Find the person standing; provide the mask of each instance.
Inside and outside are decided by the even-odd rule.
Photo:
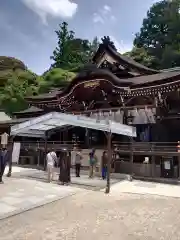
[[[9,133],[8,135],[5,131],[1,136],[1,145],[3,148],[7,148],[6,147],[8,144]]]
[[[108,152],[104,151],[102,157],[102,178],[103,180],[106,179],[107,173],[107,166],[108,158],[107,153]]]
[[[94,173],[97,163],[97,156],[95,154],[95,149],[91,149],[93,150],[89,153],[89,167],[90,165],[89,170],[89,178],[93,178],[94,177]]]
[[[47,158],[47,167],[48,177],[48,181],[49,183],[53,180],[54,176],[54,171],[55,163],[57,163],[57,156],[56,154],[53,150],[51,151],[47,154],[46,160]]]
[[[60,161],[60,168],[59,181],[60,181],[62,185],[67,184],[69,184],[70,180],[71,182],[70,175],[71,160],[69,154],[70,153],[64,152],[61,154]]]
[[[9,151],[5,148],[3,148],[0,152],[0,184],[3,184],[3,180],[2,179],[5,169],[5,168],[8,162],[9,163],[11,159],[11,156],[10,151]]]
[[[80,152],[81,151],[79,151],[75,153],[75,165],[76,173],[76,177],[80,177],[80,172],[81,166],[82,156]]]

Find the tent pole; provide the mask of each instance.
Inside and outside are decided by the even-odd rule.
[[[9,165],[9,171],[8,169],[7,177],[11,177],[12,171],[12,157],[13,147],[14,135],[11,139],[12,143],[10,151],[11,156],[9,162],[10,160]]]
[[[46,162],[47,148],[47,131],[45,134],[45,139],[44,152],[45,153],[44,160],[44,171],[46,171]]]
[[[107,147],[108,155],[107,170],[107,182],[105,192],[107,195],[110,191],[110,176],[111,170],[112,154],[112,148],[111,143],[112,133],[110,132],[108,132],[106,136],[107,136]]]

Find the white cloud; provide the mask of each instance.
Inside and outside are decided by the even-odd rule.
[[[111,7],[107,5],[104,5],[102,11],[103,13],[108,14],[106,13],[111,12]]]
[[[96,13],[94,13],[93,16],[93,22],[96,23],[100,23],[104,24],[104,20],[102,16]]]
[[[123,53],[131,51],[133,47],[133,44],[132,43],[126,44],[125,44],[123,40],[118,41],[114,36],[110,36],[110,39],[114,42],[115,46],[117,49],[117,51],[123,54]]]
[[[111,21],[114,22],[116,21],[116,17],[113,15],[111,15],[110,18]]]
[[[21,0],[26,6],[37,14],[39,15],[44,24],[47,24],[47,17],[49,16],[57,18],[59,17],[64,18],[69,18],[73,17],[77,10],[78,6],[76,3],[72,2],[69,0]]]
[[[104,24],[105,22],[111,20],[109,21],[113,22],[117,19],[116,18],[112,13],[112,10],[110,6],[106,5],[104,5],[102,9],[101,9],[96,13],[93,14],[93,22],[95,23],[99,23]]]

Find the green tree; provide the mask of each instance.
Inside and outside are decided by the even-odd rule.
[[[69,31],[68,28],[68,24],[65,22],[58,26],[60,27],[59,30],[55,31],[57,35],[58,39],[58,45],[54,51],[52,56],[51,57],[51,58],[54,62],[51,67],[52,68],[61,68],[66,70],[70,70],[78,67],[85,63],[87,63],[90,59],[91,47],[91,43],[87,40],[85,39],[75,38],[75,34],[73,31]]]
[[[75,77],[75,73],[71,72],[70,72],[67,70],[62,69],[58,68],[53,68],[44,74],[43,79],[40,83],[39,93],[45,93],[52,89],[53,88],[59,88],[63,87],[63,88],[67,86],[71,80]]]
[[[179,44],[180,38],[180,15],[179,11],[180,7],[180,0],[164,0],[154,4],[147,13],[147,17],[143,20],[143,24],[139,32],[136,36],[134,41],[134,45],[138,48],[143,48],[147,51],[148,55],[149,55],[156,59],[157,67],[158,68],[171,67],[178,66],[180,61],[180,48]]]
[[[57,33],[58,41],[58,45],[54,51],[53,53],[53,57],[52,55],[51,58],[54,62],[52,65],[52,67],[59,68],[68,68],[70,64],[72,61],[71,51],[69,43],[70,43],[70,41],[74,39],[74,32],[68,30],[68,24],[65,22],[64,22],[60,25],[59,26],[59,30],[55,31],[56,35]]]
[[[86,63],[90,61],[91,46],[89,41],[87,40],[82,39],[78,38],[76,38],[70,41],[71,57],[72,55],[72,62],[71,66],[74,67],[79,65],[79,66]]]
[[[97,37],[95,37],[92,41],[90,48],[91,49],[90,56],[91,57],[95,54],[98,49],[98,48],[100,44],[100,43]]]
[[[124,53],[124,55],[134,59],[135,61],[140,63],[150,68],[156,68],[158,63],[157,64],[156,58],[148,54],[148,53],[143,47],[139,48],[135,47],[130,52]]]
[[[11,115],[14,112],[22,110],[28,107],[26,100],[25,102],[25,97],[30,96],[37,94],[38,94],[39,86],[38,77],[34,74],[28,71],[13,71],[9,76],[3,88],[0,89],[0,105],[6,112],[7,113]]]

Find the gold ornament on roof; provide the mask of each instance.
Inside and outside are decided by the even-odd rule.
[[[84,83],[84,88],[94,88],[100,85],[100,81],[94,81],[90,82]]]

